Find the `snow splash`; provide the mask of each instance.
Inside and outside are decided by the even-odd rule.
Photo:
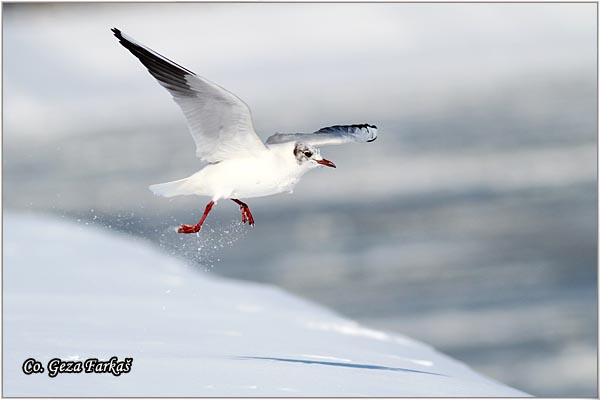
[[[115,231],[139,237],[143,237],[157,244],[167,253],[180,259],[197,269],[207,272],[213,269],[221,260],[219,256],[220,250],[233,246],[236,242],[245,237],[247,233],[251,228],[237,219],[226,221],[216,218],[206,222],[199,233],[189,234],[181,234],[177,233],[180,223],[178,217],[173,216],[166,220],[158,218],[144,217],[132,210],[112,213],[98,213],[93,208],[86,212],[68,214],[64,212],[59,217],[73,220],[78,224],[88,226],[96,226],[111,231]]]
[[[197,264],[207,272],[214,268],[215,264],[221,261],[218,255],[220,250],[231,246],[244,237],[251,228],[243,224],[238,220],[232,220],[226,225],[217,219],[212,224],[206,223],[198,233],[190,234],[177,234],[177,227],[172,226],[166,227],[160,232],[159,245],[172,255]]]

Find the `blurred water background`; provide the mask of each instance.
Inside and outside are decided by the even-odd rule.
[[[428,343],[488,375],[531,394],[545,396],[597,396],[597,79],[596,4],[31,4],[3,4],[3,193],[4,209],[42,211],[138,235],[198,265],[198,272],[274,284],[323,304],[372,327],[401,332]],[[223,200],[214,208],[200,237],[177,235],[173,229],[180,223],[195,223],[208,199],[189,197],[170,200],[153,197],[146,186],[187,176],[200,168],[182,115],[167,93],[110,34],[113,26],[242,97],[252,108],[256,130],[264,138],[275,132],[311,132],[327,125],[368,122],[379,126],[380,137],[375,143],[322,148],[322,155],[338,164],[337,170],[321,169],[304,177],[294,194],[248,200],[258,225],[253,229],[240,225],[238,206]]]

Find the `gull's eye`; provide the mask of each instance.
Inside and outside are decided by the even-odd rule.
[[[310,151],[306,151],[305,150],[304,155],[309,158],[312,157],[313,153]]]

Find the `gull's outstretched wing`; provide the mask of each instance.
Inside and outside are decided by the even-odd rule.
[[[313,133],[285,134],[276,134],[269,137],[266,142],[268,144],[275,144],[295,141],[316,146],[339,144],[351,142],[356,142],[361,143],[374,141],[377,137],[377,128],[375,125],[363,124],[356,124],[354,125],[339,125],[323,128]]]
[[[221,87],[199,76],[135,41],[122,33],[119,29],[113,27],[112,31],[123,46],[136,56],[161,85],[169,91],[182,110],[187,120],[193,138],[196,144],[196,156],[209,162],[217,162],[231,158],[239,158],[255,155],[266,150],[265,146],[254,130],[250,111],[247,105],[235,95]]]

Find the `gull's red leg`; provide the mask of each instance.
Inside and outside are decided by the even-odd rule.
[[[250,226],[254,226],[254,220],[249,208],[249,206],[245,203],[237,199],[230,199],[239,205],[242,212],[242,223],[244,223],[248,222]]]
[[[181,224],[181,226],[178,230],[178,233],[184,233],[186,234],[199,232],[207,216],[211,210],[213,205],[214,205],[214,201],[210,201],[207,205],[203,214],[200,220],[197,224],[192,226],[192,225]]]

